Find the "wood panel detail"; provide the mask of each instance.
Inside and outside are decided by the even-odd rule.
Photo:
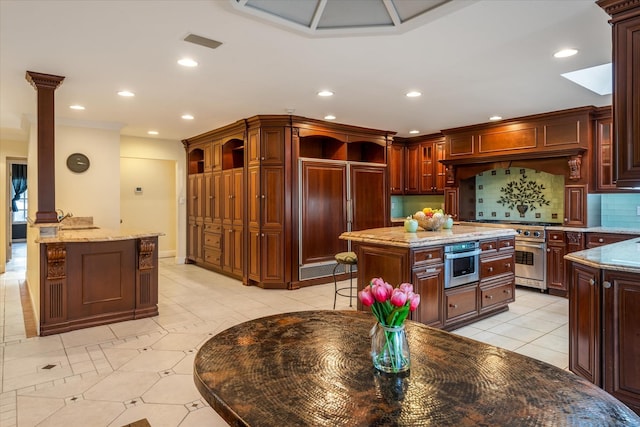
[[[66,276],[66,247],[62,244],[51,244],[46,246],[47,256],[47,279],[51,280],[63,278]]]
[[[484,133],[479,136],[479,153],[485,153],[502,152],[506,151],[533,148],[537,147],[537,134],[535,126],[521,129],[508,129],[503,131]]]
[[[154,259],[153,255],[155,248],[155,241],[151,239],[139,239],[139,254],[138,258],[139,262],[139,269],[141,270],[154,269]]]

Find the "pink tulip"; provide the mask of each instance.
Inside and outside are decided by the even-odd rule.
[[[381,302],[385,302],[388,298],[388,292],[384,285],[372,285],[371,288],[371,292],[373,295],[376,301]]]
[[[410,300],[410,304],[409,307],[410,311],[415,311],[418,306],[420,302],[420,295],[418,294],[414,294]]]
[[[392,294],[394,289],[392,285],[386,282],[384,282],[384,286],[387,292],[387,299],[391,297]]]
[[[405,292],[413,292],[413,285],[409,283],[403,283],[399,285],[399,288]]]
[[[367,307],[371,306],[375,301],[373,296],[369,287],[365,287],[362,291],[358,292],[358,296],[363,305]]]
[[[374,286],[383,286],[385,282],[384,281],[382,278],[374,278],[370,281],[370,285],[373,287]]]
[[[394,289],[390,300],[391,304],[395,306],[400,307],[404,306],[407,300],[407,294],[402,290],[398,288],[399,289]]]

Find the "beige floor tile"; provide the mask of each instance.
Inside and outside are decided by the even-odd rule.
[[[76,402],[65,406],[40,423],[37,427],[60,427],[83,426],[106,426],[117,417],[124,412],[125,408],[124,404],[115,402],[97,401],[79,400]]]
[[[205,339],[206,335],[204,334],[189,334],[173,333],[165,336],[151,346],[153,350],[179,350],[184,351],[195,348]]]
[[[114,370],[118,369],[131,360],[139,355],[140,353],[139,349],[116,348],[104,348],[103,351],[109,363]]]
[[[535,345],[568,355],[569,345],[568,339],[564,337],[559,336],[550,334],[547,334],[537,339],[530,342]]]
[[[179,405],[146,404],[142,403],[129,407],[118,417],[114,421],[107,426],[110,427],[121,427],[142,419],[146,419],[152,427],[169,427],[178,426],[183,419],[187,416],[188,411],[184,406]]]
[[[465,326],[452,331],[450,331],[454,334],[470,338],[479,333],[483,331],[483,330],[474,326]]]
[[[99,382],[106,378],[106,376],[95,375],[89,376],[83,376],[79,375],[77,376],[65,378],[63,383],[59,383],[51,386],[29,391],[18,391],[19,396],[23,395],[29,397],[36,397],[59,398],[63,400],[75,396],[81,395]]]
[[[185,357],[185,353],[181,351],[174,351],[156,350],[148,349],[147,351],[143,351],[138,355],[120,367],[120,371],[129,372],[135,371],[140,372],[158,372],[170,369]]]
[[[212,408],[205,407],[189,413],[179,425],[179,427],[200,427],[204,426],[211,427],[228,427],[229,424],[224,421]]]
[[[508,323],[504,323],[489,329],[488,331],[496,334],[501,335],[521,341],[525,342],[529,342],[542,336],[544,332],[537,331],[533,329],[527,328],[512,324]]]
[[[193,375],[174,374],[162,378],[156,383],[146,392],[141,396],[145,403],[183,404],[182,405],[202,398],[194,385]]]
[[[568,358],[567,354],[533,344],[527,344],[514,350],[515,352],[540,360],[548,363],[562,369],[566,369],[568,365]]]
[[[116,337],[108,326],[98,326],[64,333],[59,335],[61,338],[65,347],[87,346],[97,344],[114,340]]]
[[[20,416],[18,419],[18,427],[29,427],[36,426],[44,420],[65,406],[65,402],[64,398],[51,398],[27,396],[17,396],[17,405]]]
[[[549,332],[549,334],[554,335],[556,335],[566,339],[568,344],[569,332],[569,326],[567,322],[566,324],[562,325],[559,327]]]
[[[123,402],[139,397],[151,388],[154,384],[160,380],[160,374],[149,372],[125,372],[117,371],[107,376],[87,390],[83,395],[86,400],[106,400],[116,402]]]
[[[531,313],[511,320],[507,322],[508,324],[515,325],[545,333],[547,333],[557,328],[561,325],[559,323],[540,318]]]
[[[469,338],[499,347],[505,349],[509,350],[513,350],[523,346],[527,343],[507,336],[501,335],[487,331],[480,331],[479,333]]]

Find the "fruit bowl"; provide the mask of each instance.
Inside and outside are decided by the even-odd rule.
[[[440,215],[432,217],[426,217],[418,215],[415,215],[412,217],[418,221],[418,225],[425,230],[432,231],[437,231],[441,229],[445,223],[448,217],[447,215]]]

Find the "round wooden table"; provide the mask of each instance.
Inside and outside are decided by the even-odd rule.
[[[196,356],[194,364],[194,380],[199,391],[208,402],[231,426],[471,426],[486,425],[495,426],[640,425],[640,418],[622,403],[601,389],[573,374],[535,359],[409,321],[406,326],[411,354],[411,370],[405,375],[382,374],[374,369],[371,361],[369,332],[375,321],[371,314],[352,311],[309,311],[280,314],[242,323],[218,334],[205,343]]]

